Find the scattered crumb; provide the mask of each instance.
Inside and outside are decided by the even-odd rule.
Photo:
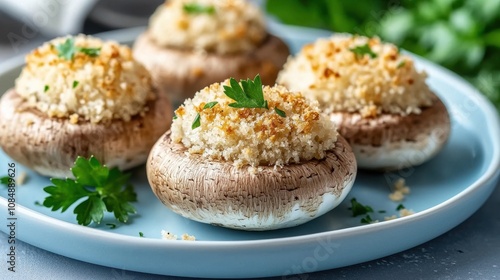
[[[196,239],[194,235],[190,235],[186,233],[183,234],[179,240],[178,236],[170,232],[163,230],[161,231],[162,239],[169,240],[176,240],[191,241],[195,241]]]
[[[395,215],[391,215],[393,216],[388,216],[384,217],[384,221],[386,221],[393,220],[399,218]]]
[[[176,240],[178,239],[177,235],[175,235],[169,232],[163,230],[161,231],[162,239],[171,240]]]
[[[194,241],[196,240],[195,236],[184,233],[182,236],[182,240],[189,241]]]
[[[70,123],[73,124],[77,124],[79,119],[79,115],[75,113],[75,114],[70,115],[69,120],[70,118]]]
[[[410,194],[410,189],[406,184],[405,179],[401,178],[400,178],[394,183],[393,187],[394,191],[390,194],[389,193],[389,198],[393,201],[398,202],[403,201],[406,195]]]
[[[392,201],[399,202],[403,200],[404,200],[405,196],[404,195],[401,191],[397,191],[397,190],[393,192],[394,193],[389,194],[389,197]]]
[[[23,185],[27,177],[27,173],[23,171],[21,172],[20,173],[16,179],[16,182],[18,186]]]
[[[415,213],[413,210],[404,208],[404,209],[399,210],[399,213],[400,217],[403,217],[411,215]]]

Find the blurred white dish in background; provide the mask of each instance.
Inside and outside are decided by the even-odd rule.
[[[84,21],[88,14],[94,6],[97,0],[25,0],[21,1],[17,0],[0,0],[0,8],[19,20],[26,24],[29,28],[44,35],[53,37],[62,35],[79,33],[82,30]]]

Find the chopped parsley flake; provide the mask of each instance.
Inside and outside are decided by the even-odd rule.
[[[215,14],[216,11],[214,6],[210,5],[204,5],[196,3],[187,3],[183,5],[183,11],[189,14],[207,14],[211,15]]]
[[[355,47],[356,48],[351,48],[350,51],[354,53],[356,56],[357,57],[363,57],[364,55],[368,55],[372,58],[376,58],[377,56],[377,54],[373,52],[368,44],[367,42],[367,44]]]
[[[357,202],[356,198],[352,198],[351,201],[351,205],[350,209],[352,212],[352,216],[355,217],[361,215],[367,214],[368,213],[372,213],[373,211],[372,207],[368,206],[366,206],[358,202]]]

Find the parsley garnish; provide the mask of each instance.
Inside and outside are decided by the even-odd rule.
[[[45,85],[44,88],[44,92],[47,92],[49,90],[49,86],[47,85]]]
[[[144,236],[143,232],[139,232],[139,236],[141,237],[145,237]]]
[[[200,118],[200,114],[198,112],[192,124],[192,129],[198,128],[201,124]]]
[[[406,208],[405,207],[403,204],[399,204],[396,209],[398,211]]]
[[[65,58],[67,60],[72,60],[76,52],[80,52],[92,57],[98,56],[100,53],[101,48],[87,48],[79,47],[75,46],[74,42],[74,38],[67,38],[65,42],[60,44],[56,46],[56,50],[58,51],[58,56],[61,57]]]
[[[174,113],[173,120],[176,120],[178,118]]]
[[[367,215],[359,221],[363,224],[369,224],[373,222],[372,217],[371,219],[370,215]]]
[[[257,74],[253,80],[249,79],[245,80],[240,80],[239,84],[234,78],[230,78],[230,86],[223,85],[225,95],[237,102],[234,102],[227,105],[234,108],[260,108],[269,109],[268,104],[264,97],[262,86],[262,82],[259,74]],[[200,114],[198,113],[195,118],[192,124],[192,130],[200,126]],[[212,108],[219,103],[217,101],[206,103],[203,109]],[[282,117],[286,117],[286,113],[278,108],[274,108],[275,112]]]
[[[406,60],[403,60],[399,62],[397,66],[397,69],[404,67],[406,63]]]
[[[80,82],[76,80],[74,81],[73,82],[72,87],[73,89],[77,87],[79,83]]]
[[[128,202],[135,202],[137,196],[133,189],[132,185],[127,183],[131,174],[124,174],[117,168],[110,169],[99,162],[95,157],[91,156],[88,160],[82,157],[77,158],[71,170],[76,179],[63,179],[51,178],[52,186],[44,187],[44,191],[50,194],[43,202],[44,206],[49,208],[53,211],[61,210],[63,213],[74,203],[83,198],[88,198],[76,206],[73,212],[76,216],[78,224],[84,225],[88,225],[92,222],[99,224],[102,220],[104,215],[104,211],[113,212],[116,219],[123,223],[128,222],[128,215],[136,213],[136,209]]]
[[[105,225],[109,226],[110,229],[114,229],[118,226],[116,224],[112,223],[108,223]]]
[[[263,108],[268,109],[268,104],[263,95],[262,84],[261,80],[260,75],[257,75],[252,82],[251,78],[246,80],[241,80],[241,86],[234,78],[230,78],[230,86],[224,86],[224,93],[230,98],[237,101],[229,104],[230,107],[239,108]]]
[[[203,13],[211,15],[215,13],[215,7],[211,5],[203,5],[196,3],[187,3],[183,5],[183,11],[189,14],[203,14]]]
[[[40,201],[39,202],[38,200],[34,202],[34,205],[39,206],[43,206],[42,202],[41,204]]]
[[[373,52],[368,44],[367,42],[367,44],[360,46],[354,47],[356,48],[352,48],[349,50],[356,54],[357,57],[363,57],[364,55],[368,55],[372,58],[376,58],[377,56],[377,54]]]
[[[200,126],[201,124],[200,118],[201,118],[199,113],[198,112],[194,120],[192,125],[192,129],[194,129]],[[210,102],[204,105],[203,110],[206,109],[210,109],[214,107],[214,106],[218,104],[217,100],[212,102]]]
[[[275,112],[280,116],[284,118],[286,117],[286,113],[283,111],[277,108],[274,108]]]
[[[0,178],[0,184],[7,186],[9,185],[10,182],[11,184],[11,177],[7,176],[4,176]]]
[[[361,215],[367,214],[368,213],[373,212],[373,210],[370,206],[366,206],[358,202],[357,202],[356,198],[352,198],[351,201],[351,206],[350,210],[352,211],[354,217]]]

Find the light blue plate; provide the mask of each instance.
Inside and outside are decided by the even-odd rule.
[[[27,171],[28,181],[16,190],[16,238],[49,251],[83,261],[117,268],[159,274],[194,277],[237,278],[288,275],[335,268],[375,259],[408,249],[443,234],[463,221],[478,209],[492,192],[500,173],[500,127],[497,113],[482,95],[456,75],[427,61],[417,58],[417,65],[428,72],[430,85],[445,102],[452,116],[452,135],[444,150],[429,162],[416,168],[410,168],[399,172],[382,174],[360,172],[350,195],[338,208],[311,222],[294,228],[267,232],[243,232],[216,227],[187,220],[169,211],[156,198],[150,190],[143,166],[132,171],[139,202],[135,204],[139,214],[132,217],[130,224],[111,229],[105,224],[113,222],[109,216],[100,226],[85,227],[77,225],[71,208],[65,213],[53,212],[34,203],[43,201],[46,195],[42,190],[50,181],[18,165],[17,172]],[[272,31],[284,38],[295,52],[303,44],[330,33],[322,31],[271,24]],[[388,198],[393,182],[402,176],[411,188],[411,193],[403,203],[406,207],[415,211],[415,215],[384,222],[384,217],[396,214],[397,204]],[[352,197],[373,207],[372,218],[383,222],[366,225],[360,224],[360,217],[352,218],[348,208]],[[0,70],[0,93],[12,87],[23,61],[18,59],[4,64],[4,68]],[[130,43],[143,29],[131,29],[104,34],[103,37]],[[188,233],[197,237],[195,242],[161,240],[161,229],[180,235]],[[7,190],[0,188],[0,221],[7,222]],[[0,152],[0,176],[7,172],[7,163],[12,161],[4,154]],[[139,237],[139,232],[144,233],[144,238]],[[1,231],[8,231],[3,225]]]

